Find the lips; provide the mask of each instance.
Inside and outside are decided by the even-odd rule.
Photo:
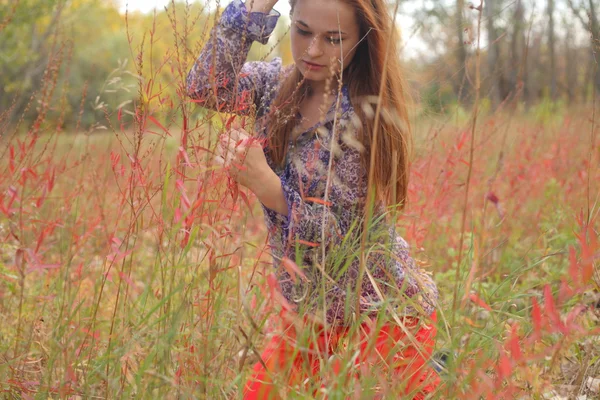
[[[308,67],[317,69],[323,67],[323,65],[311,63],[303,60],[303,61]]]

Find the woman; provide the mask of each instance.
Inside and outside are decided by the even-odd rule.
[[[263,399],[276,396],[278,375],[288,367],[287,385],[299,384],[319,372],[319,362],[338,349],[350,331],[357,333],[360,347],[356,363],[363,366],[376,358],[383,359],[399,376],[406,394],[419,398],[433,390],[438,381],[425,366],[433,347],[437,289],[429,275],[417,268],[405,241],[395,233],[394,225],[384,220],[385,206],[403,205],[407,197],[409,124],[406,103],[406,84],[401,73],[392,25],[384,0],[291,0],[291,42],[294,65],[283,67],[279,57],[270,62],[245,62],[252,41],[266,44],[280,14],[272,10],[277,0],[234,0],[223,12],[220,21],[190,72],[187,81],[188,94],[204,107],[255,117],[254,134],[238,127],[222,134],[215,161],[226,167],[232,178],[255,193],[263,207],[276,274],[285,302],[282,318],[286,329],[268,344],[244,391],[245,398]],[[362,235],[366,215],[369,179],[373,185],[375,195],[374,222],[369,224],[370,242],[385,237],[388,251],[366,251]],[[299,345],[301,334],[296,316],[305,321],[322,319],[308,345]],[[377,101],[384,72],[387,79],[381,98],[380,118],[374,116],[373,98]],[[375,316],[395,314],[394,322],[375,327]],[[398,351],[397,342],[414,343]],[[378,124],[377,140],[373,142],[376,120]],[[356,322],[362,316],[368,316],[364,322]]]

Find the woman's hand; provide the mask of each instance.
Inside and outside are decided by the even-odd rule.
[[[241,128],[232,128],[228,134],[225,133],[219,136],[219,143],[215,162],[225,167],[233,180],[256,193],[256,188],[260,186],[263,179],[271,170],[267,163],[262,147],[258,141]]]
[[[251,190],[265,206],[283,215],[288,215],[288,206],[282,190],[280,179],[269,166],[266,160],[263,149],[258,141],[241,128],[233,128],[228,134],[222,134],[219,139],[215,162],[225,167],[233,180]]]
[[[246,0],[245,2],[248,12],[256,12],[269,13],[277,2],[279,0]]]

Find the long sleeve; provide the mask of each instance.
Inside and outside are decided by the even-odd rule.
[[[249,13],[241,0],[235,0],[225,8],[218,24],[212,31],[209,39],[187,76],[187,94],[201,105],[215,110],[243,115],[250,113],[252,103],[259,108],[266,95],[271,95],[275,88],[281,68],[281,59],[277,58],[270,62],[245,62],[251,46],[254,41],[266,44],[275,27],[280,14],[274,10],[270,14],[255,12]]]

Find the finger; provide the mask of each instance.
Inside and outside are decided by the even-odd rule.
[[[222,166],[226,168],[229,168],[234,160],[235,160],[234,155],[229,151],[215,156],[214,158],[217,163]]]
[[[223,166],[225,165],[225,161],[223,157],[218,155],[214,157],[213,160],[216,164]]]
[[[255,137],[254,137],[249,136],[244,139],[244,146],[248,148],[251,147],[262,147],[259,142]]]
[[[239,139],[239,130],[237,129],[231,129],[229,132],[229,137],[232,141],[237,142]]]
[[[240,119],[236,118],[232,123],[231,126],[234,129],[241,129],[242,127],[242,125]]]
[[[217,155],[224,157],[226,153],[230,152],[229,151],[228,147],[225,145],[220,143],[216,150]]]
[[[227,139],[227,141],[223,141],[219,143],[219,147],[220,149],[221,155],[226,156],[224,155],[232,153],[236,154],[236,149],[235,142],[231,140]]]
[[[242,151],[246,151],[248,146],[250,143],[250,138],[239,138],[239,140],[232,140],[228,143],[228,147],[230,151],[234,152],[238,152],[241,148]]]
[[[243,129],[232,129],[231,134],[231,139],[238,143],[243,140],[245,140],[251,138],[251,136]]]
[[[224,137],[221,142],[223,144],[227,146],[236,143],[237,139],[233,137],[231,131],[230,131],[229,135],[225,136]]]
[[[238,140],[241,140],[249,138],[251,136],[245,130],[240,128],[236,130],[238,136]]]
[[[228,148],[234,149],[241,145],[244,138],[243,134],[239,131],[235,130],[231,130],[229,135],[223,143],[230,147]]]
[[[223,155],[223,160],[225,161],[224,165],[225,167],[229,167],[231,164],[232,156],[231,152],[228,152]]]
[[[228,153],[236,154],[238,149],[239,149],[234,142],[229,142],[227,146],[225,151]]]
[[[255,147],[256,141],[252,138],[246,138],[248,139],[244,139],[238,148],[236,149],[238,154],[247,154],[251,151],[252,147]]]
[[[226,146],[231,140],[228,134],[227,134],[224,133],[219,136],[219,143],[222,145]]]
[[[225,158],[226,165],[229,166],[234,165],[231,163],[237,163],[238,161],[237,153],[234,148],[234,150],[229,151],[224,158]]]

